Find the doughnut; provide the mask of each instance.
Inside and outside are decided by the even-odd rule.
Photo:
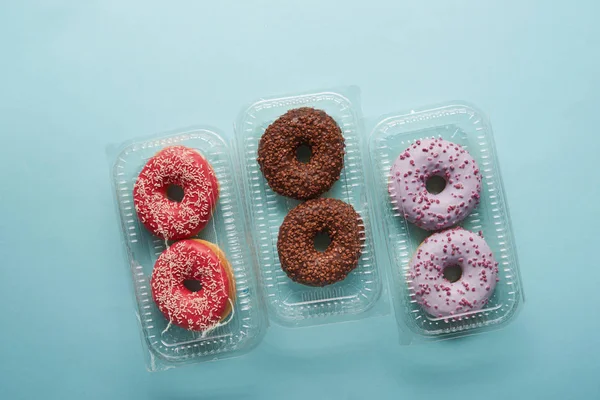
[[[392,166],[388,189],[393,203],[402,211],[405,218],[410,222],[426,230],[440,230],[455,225],[469,215],[479,202],[481,186],[481,175],[476,161],[460,146],[451,142],[433,138],[435,139],[418,140],[399,155]],[[427,181],[434,176],[442,177],[446,185],[440,193],[434,194],[427,190]]]
[[[232,310],[232,305],[235,301],[235,282],[232,269],[222,250],[212,243],[197,239],[189,239],[175,242],[161,254],[155,264],[151,279],[152,296],[159,309],[168,320],[174,324],[185,329],[195,331],[202,331],[213,327],[229,315]],[[200,282],[200,290],[194,292],[187,288],[183,283],[188,280],[195,280]]]
[[[363,231],[361,217],[352,206],[338,199],[326,198],[318,198],[299,204],[288,213],[281,226],[278,235],[277,248],[282,269],[293,281],[310,286],[325,286],[345,279],[348,273],[357,267],[361,252],[362,241],[361,236]],[[330,238],[331,242],[324,252],[319,251],[315,248],[314,239],[318,233],[326,233]]]
[[[413,290],[417,302],[429,314],[435,317],[455,317],[465,313],[472,312],[482,309],[487,303],[497,283],[498,265],[490,248],[482,236],[458,227],[433,234],[423,241],[410,261],[408,274],[409,284]],[[444,277],[445,268],[458,266],[462,272],[459,279],[452,282]]]
[[[135,209],[140,220],[151,233],[166,240],[177,240],[192,237],[199,233],[207,224],[218,199],[219,189],[217,179],[211,166],[197,151],[183,146],[171,146],[163,149],[148,161],[140,173],[134,187],[133,194]],[[171,200],[167,195],[167,190],[171,185],[179,186],[183,191],[183,198],[179,201]]]
[[[315,198],[327,191],[339,178],[343,167],[345,142],[340,128],[332,117],[320,110],[304,107],[290,110],[280,117],[267,128],[261,138],[259,144],[257,161],[264,176],[271,189],[278,194],[300,200],[305,200]],[[308,145],[311,150],[311,157],[307,163],[299,162],[296,152],[301,145]]]

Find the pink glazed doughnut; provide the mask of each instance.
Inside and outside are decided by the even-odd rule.
[[[442,139],[426,139],[417,141],[398,156],[391,169],[388,189],[393,203],[402,211],[405,218],[410,222],[426,230],[440,230],[455,225],[469,215],[479,202],[481,186],[481,176],[478,165],[468,152],[458,145]],[[426,185],[428,180],[435,175],[445,179],[446,185],[440,193],[434,195],[428,191]]]
[[[409,284],[414,291],[414,295],[417,301],[427,313],[435,317],[458,317],[465,313],[481,310],[487,303],[497,283],[498,265],[490,248],[483,237],[458,227],[433,234],[422,242],[410,262],[410,269],[408,274]],[[456,282],[451,282],[444,277],[444,270],[452,266],[458,266],[462,271],[460,278]]]

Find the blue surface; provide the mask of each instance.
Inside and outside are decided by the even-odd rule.
[[[598,235],[600,187],[596,167],[600,145],[600,30],[598,1],[557,2],[541,1],[342,1],[327,6],[322,0],[294,2],[268,0],[239,2],[223,1],[202,5],[196,1],[162,6],[141,2],[4,2],[0,7],[0,183],[0,314],[0,391],[5,399],[190,399],[445,398],[600,398],[600,347]],[[105,152],[106,144],[197,123],[219,127],[231,135],[232,123],[241,106],[263,95],[283,94],[355,83],[362,88],[364,114],[373,115],[459,98],[473,102],[490,114],[517,240],[527,301],[517,320],[504,330],[464,339],[408,348],[399,347],[393,314],[350,323],[295,330],[272,326],[261,346],[242,358],[149,374],[145,370],[127,269],[123,259]]]

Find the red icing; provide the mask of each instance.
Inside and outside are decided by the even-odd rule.
[[[135,207],[140,220],[151,233],[164,239],[175,240],[192,237],[199,233],[207,224],[217,201],[219,189],[216,177],[209,163],[197,151],[181,146],[172,146],[162,150],[149,160],[142,170],[134,186],[133,194]],[[178,185],[183,188],[184,196],[180,203],[169,199],[166,194],[169,185]]]
[[[189,330],[200,331],[210,328],[219,322],[228,308],[230,295],[229,291],[230,285],[228,274],[218,255],[201,241],[195,240],[183,240],[175,243],[162,253],[155,264],[151,280],[152,295],[159,309],[169,321],[176,325]],[[198,292],[192,292],[184,286],[184,280],[199,280],[202,287]]]

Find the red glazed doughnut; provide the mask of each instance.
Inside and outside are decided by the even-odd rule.
[[[235,283],[232,269],[223,252],[215,245],[199,239],[180,240],[168,248],[161,254],[155,264],[151,279],[152,296],[159,309],[168,320],[174,324],[185,329],[196,331],[208,330],[231,313],[231,306],[235,301]],[[195,280],[200,282],[200,290],[193,292],[184,285],[185,280]]]
[[[135,209],[140,220],[152,234],[167,240],[177,240],[191,237],[197,234],[205,227],[209,220],[218,198],[219,189],[217,179],[211,166],[197,151],[183,146],[172,146],[162,150],[149,160],[140,173],[134,187],[133,194]],[[172,200],[167,197],[167,189],[172,185],[180,186],[183,190],[183,197],[180,202]]]

